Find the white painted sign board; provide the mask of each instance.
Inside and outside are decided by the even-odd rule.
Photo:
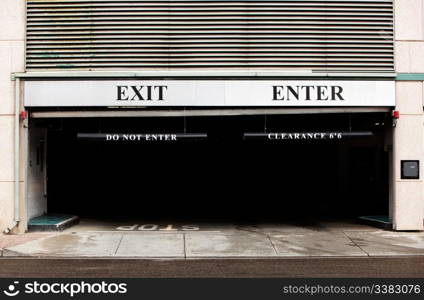
[[[150,106],[155,107],[164,106],[211,106],[233,107],[244,106],[281,107],[306,106],[329,107],[348,106],[395,106],[395,86],[394,81],[339,81],[323,80],[319,81],[309,80],[168,80],[86,80],[82,81],[25,81],[25,107],[101,107]]]

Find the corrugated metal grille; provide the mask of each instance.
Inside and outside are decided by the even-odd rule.
[[[376,72],[393,71],[393,0],[352,0],[348,1],[322,0],[228,1],[192,0],[184,1],[98,0],[27,0],[27,69],[135,69],[262,69],[330,71],[355,72]]]

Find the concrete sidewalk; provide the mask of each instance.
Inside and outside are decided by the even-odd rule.
[[[114,231],[110,230],[100,231],[81,230],[58,233],[40,234],[37,239],[4,247],[2,255],[6,257],[17,256],[61,257],[148,258],[168,259],[235,258],[319,257],[356,257],[377,256],[424,255],[424,232],[393,232],[380,230],[365,226],[350,226],[337,224],[321,227],[308,227],[284,225],[228,226],[214,228],[213,226],[204,231]]]
[[[3,252],[4,249],[7,248],[19,245],[35,240],[51,235],[51,233],[39,232],[35,232],[33,233],[29,233],[18,235],[5,235],[0,233],[0,256],[2,256]]]

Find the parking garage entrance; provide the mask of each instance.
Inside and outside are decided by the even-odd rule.
[[[35,119],[30,122],[31,130],[44,129],[47,133],[41,137],[34,135],[30,140],[30,168],[40,168],[45,165],[43,186],[46,203],[29,205],[31,218],[43,213],[76,215],[82,218],[115,219],[136,219],[146,223],[171,221],[183,223],[208,222],[273,222],[296,219],[323,218],[354,218],[364,215],[388,215],[388,156],[385,138],[388,124],[386,115],[382,113],[353,114],[334,114],[176,117]],[[29,202],[39,200],[29,194]],[[40,140],[46,147],[45,153],[40,146]]]

